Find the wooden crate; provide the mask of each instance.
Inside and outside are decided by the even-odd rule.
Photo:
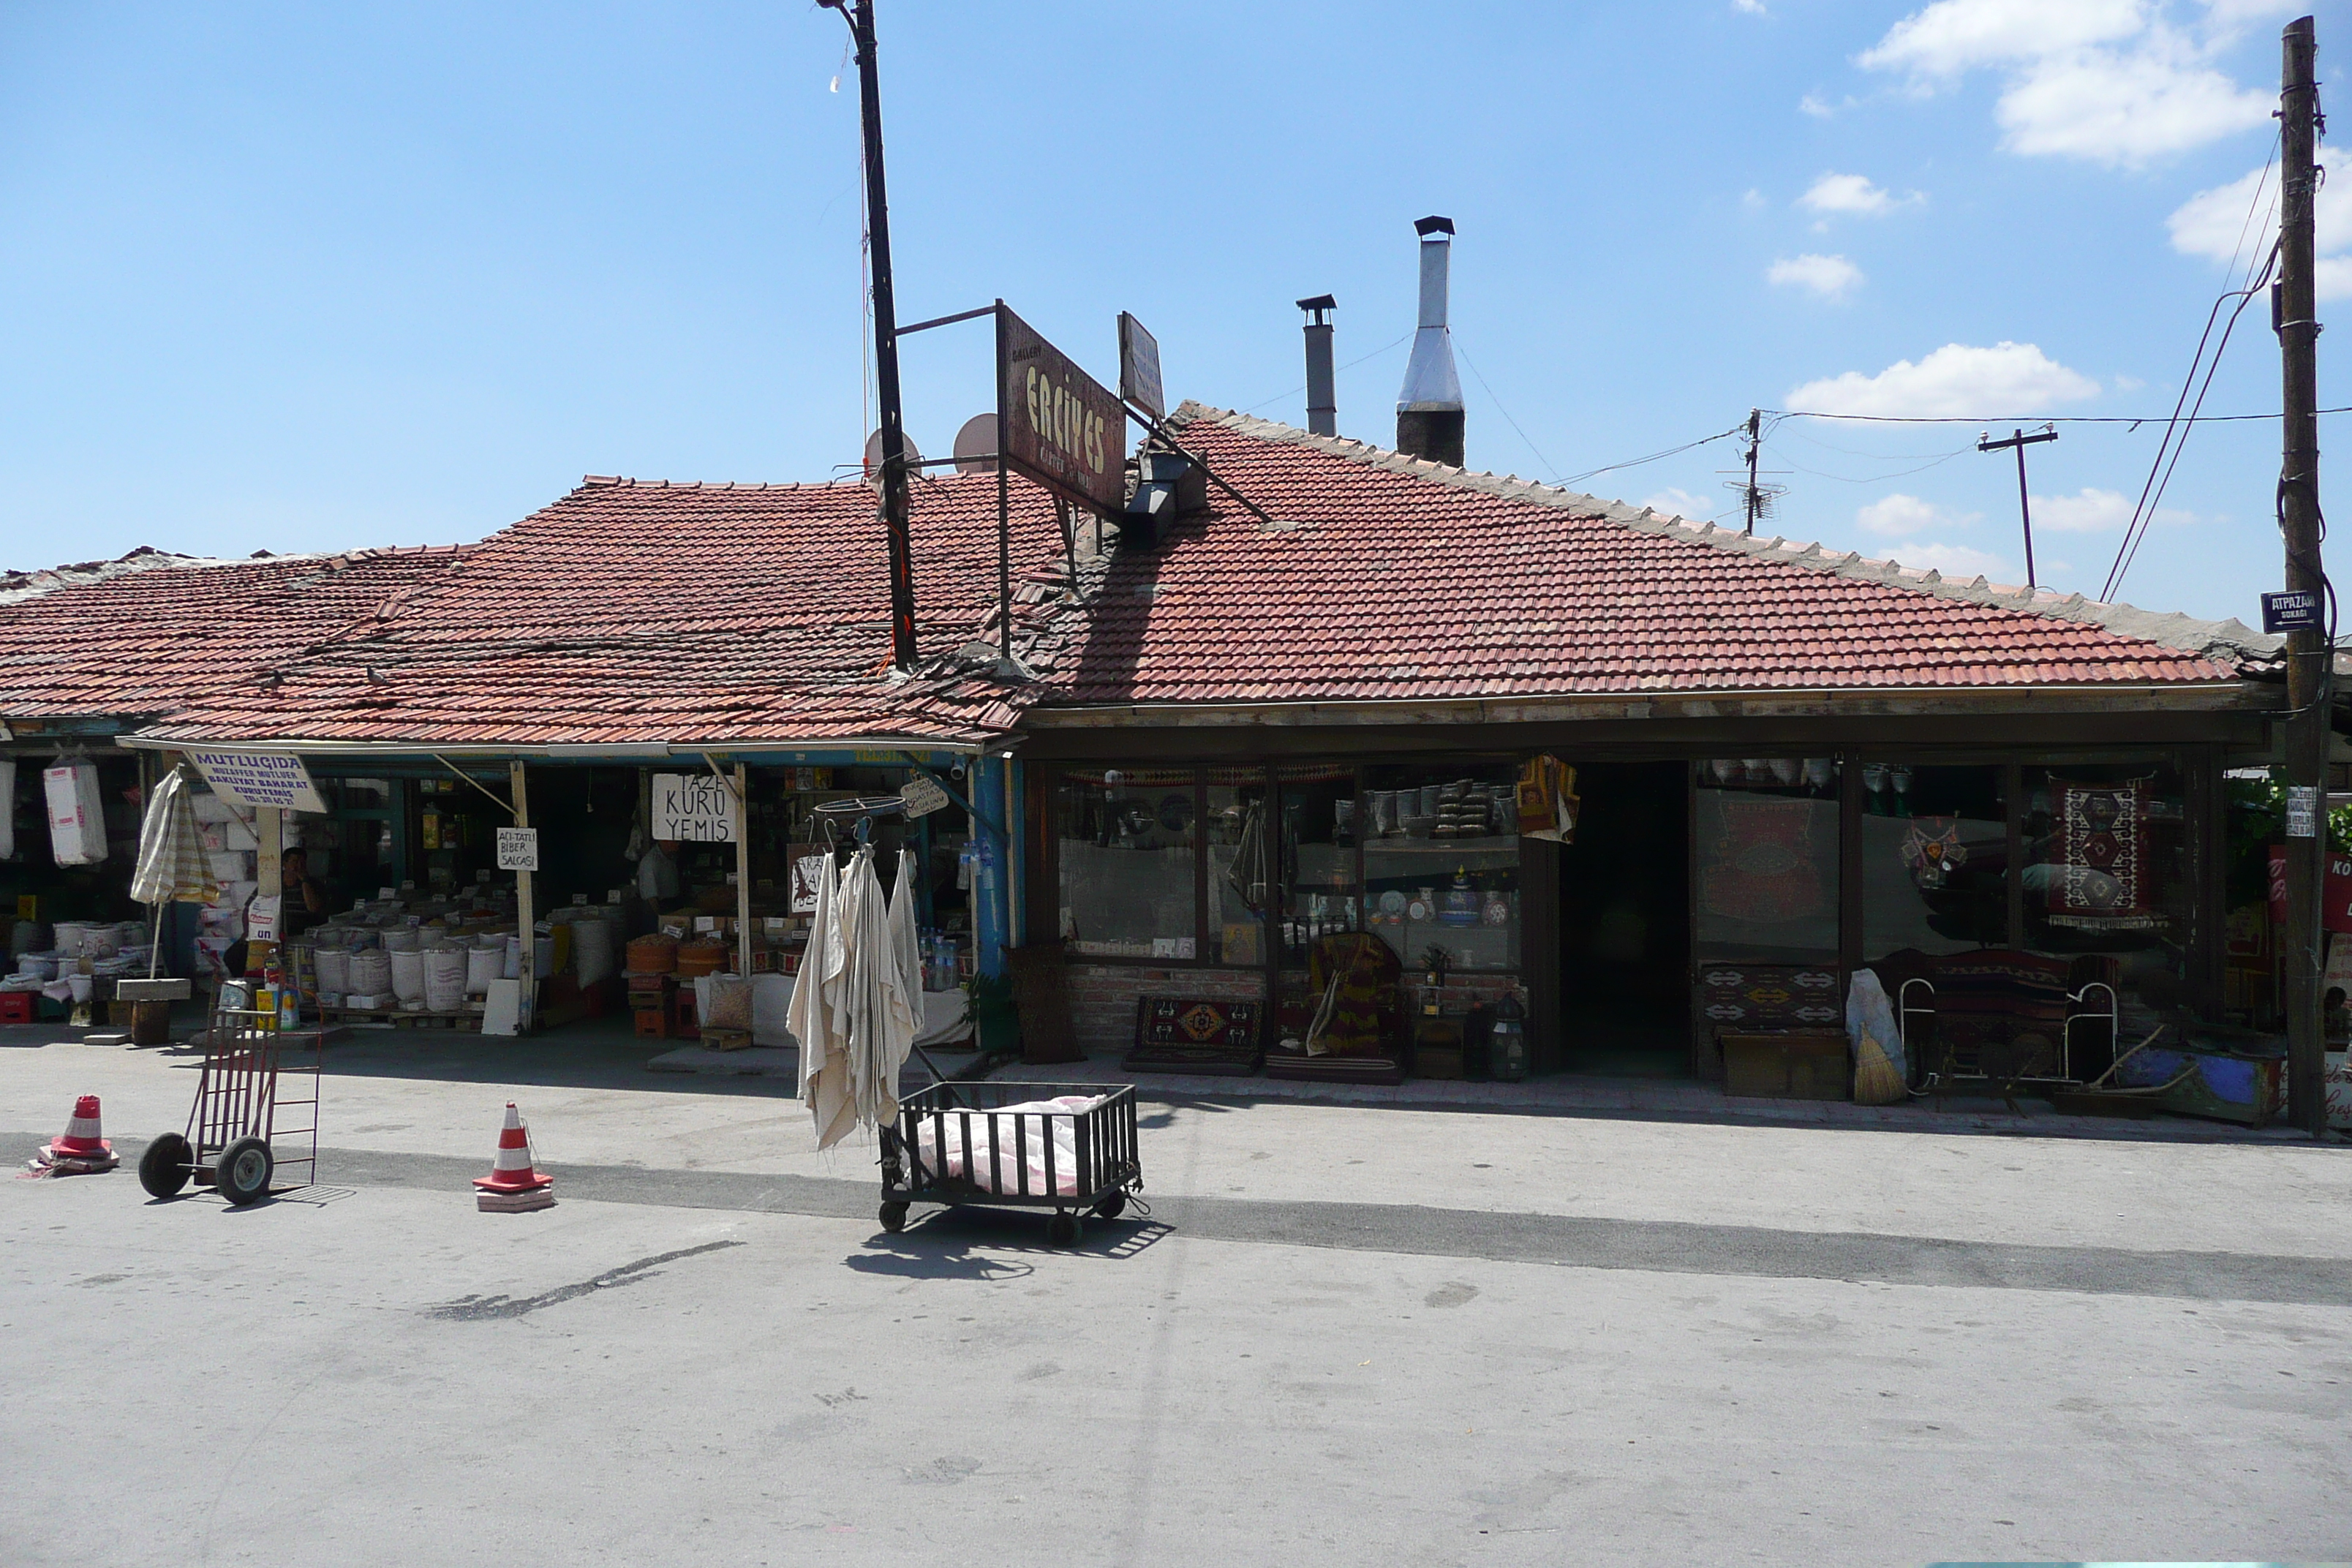
[[[1849,1045],[1843,1033],[1790,1031],[1767,1033],[1727,1032],[1718,1037],[1725,1066],[1725,1093],[1730,1097],[1841,1100],[1851,1099],[1852,1075]]]
[[[747,1048],[753,1044],[752,1031],[749,1029],[726,1028],[705,1026],[700,1030],[700,1040],[703,1047],[722,1051],[732,1051]]]

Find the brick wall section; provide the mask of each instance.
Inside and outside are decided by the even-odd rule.
[[[1090,1058],[1118,1058],[1132,1047],[1138,999],[1149,995],[1221,1001],[1262,1000],[1265,994],[1265,976],[1260,971],[1133,965],[1070,963],[1066,972],[1073,1026],[1077,1040]]]

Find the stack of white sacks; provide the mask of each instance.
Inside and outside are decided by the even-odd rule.
[[[219,795],[206,793],[191,796],[215,890],[199,913],[195,946],[199,968],[215,976],[225,973],[225,954],[228,947],[246,937],[245,909],[257,888],[257,868],[258,840],[251,813]]]

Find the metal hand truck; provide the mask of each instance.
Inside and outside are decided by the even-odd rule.
[[[275,1012],[220,1005],[205,1036],[205,1058],[184,1134],[166,1133],[152,1142],[140,1161],[139,1176],[143,1188],[156,1199],[173,1197],[190,1183],[214,1186],[231,1205],[247,1205],[272,1194],[315,1183],[322,1037],[312,1032],[304,1046],[278,1032]],[[295,1164],[306,1168],[304,1180],[272,1187],[276,1174]],[[281,1092],[281,1079],[290,1078],[298,1093],[307,1078],[308,1098],[287,1098]],[[307,1126],[279,1126],[281,1110]]]

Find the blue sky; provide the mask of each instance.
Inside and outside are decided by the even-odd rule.
[[[1455,218],[1454,317],[1474,467],[1561,479],[1725,430],[1754,407],[1974,416],[2134,416],[2168,412],[2214,298],[2242,275],[2271,142],[2283,6],[2250,0],[1948,0],[1927,6],[1811,0],[1648,0],[1643,4],[953,4],[881,0],[885,103],[902,318],[1005,300],[1101,377],[1115,370],[1115,313],[1133,310],[1160,337],[1171,394],[1303,423],[1297,296],[1336,293],[1341,432],[1388,444],[1414,305],[1413,217]],[[177,5],[20,0],[0,13],[0,566],[24,567],[156,547],[231,553],[479,538],[592,473],[733,480],[824,479],[857,458],[863,416],[856,86],[838,18],[808,4]],[[1764,458],[1788,489],[1771,531],[2011,582],[2021,570],[2013,466],[1973,450],[1978,427],[1783,422]],[[2278,576],[2273,423],[2200,428],[2121,595],[2137,603],[2250,619]],[[2096,593],[2157,447],[2157,428],[2069,425],[2031,456],[2042,581]],[[909,433],[934,456],[989,398],[984,326],[908,341]],[[1580,487],[1705,517],[1729,509],[1727,440]],[[2261,302],[2239,323],[2206,412],[2275,409],[2276,351]],[[2352,184],[2322,210],[2324,316],[2352,300]],[[2318,6],[2323,81],[2352,58],[2352,12]],[[2330,500],[2341,495],[2351,415],[2328,421]],[[2323,402],[2352,398],[2322,340]]]

